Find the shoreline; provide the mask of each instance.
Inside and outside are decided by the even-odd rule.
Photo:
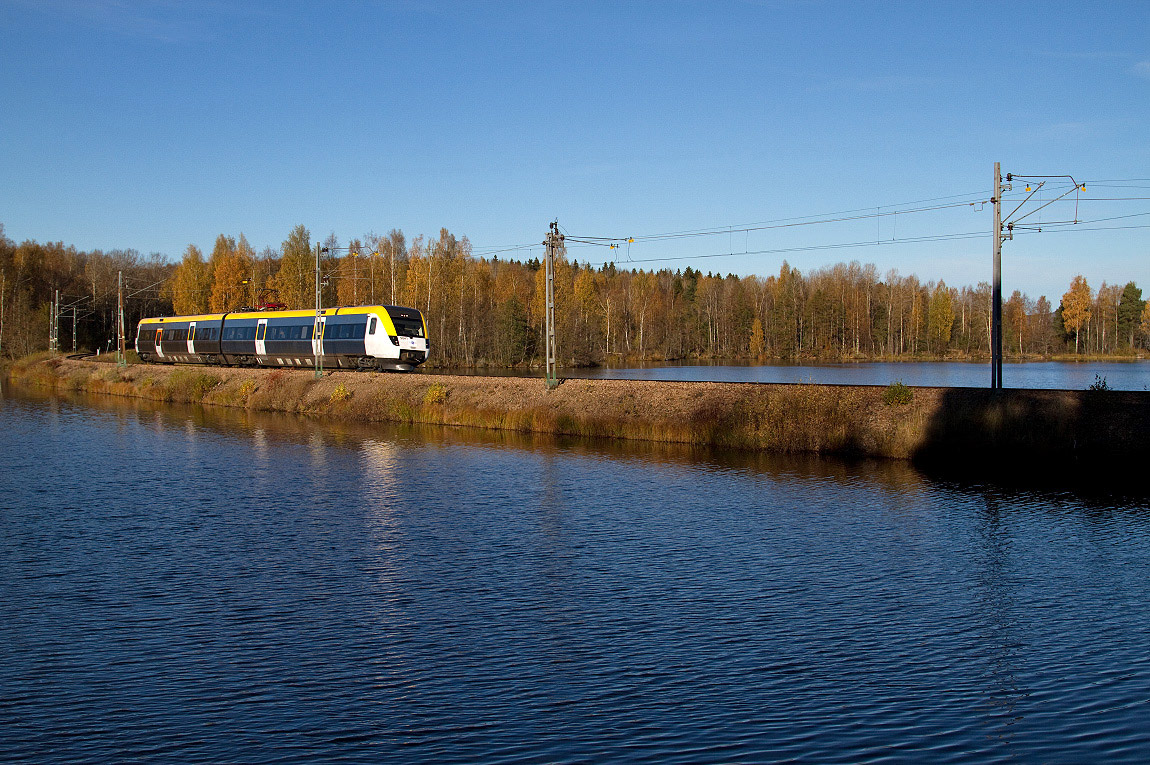
[[[891,396],[892,386],[652,381],[572,378],[548,392],[540,378],[370,373],[327,371],[318,380],[312,370],[136,364],[120,367],[103,362],[52,357],[13,363],[4,372],[15,383],[51,389],[302,415],[331,420],[459,426],[531,433],[710,446],[780,453],[814,453],[950,463],[1029,464],[1055,469],[1069,464],[1107,471],[1150,458],[1150,393],[1134,391],[1085,391],[914,387],[908,396]]]

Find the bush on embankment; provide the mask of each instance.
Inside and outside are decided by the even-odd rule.
[[[166,401],[207,404],[350,420],[465,426],[538,433],[682,443],[783,452],[816,452],[904,458],[923,456],[947,459],[1032,459],[1107,455],[1148,456],[1145,433],[1150,426],[1150,394],[1107,391],[1037,391],[848,386],[745,384],[571,379],[549,392],[541,379],[330,372],[317,380],[312,371],[130,365],[124,368],[48,357],[12,367],[9,375],[23,382],[63,390],[77,390]]]

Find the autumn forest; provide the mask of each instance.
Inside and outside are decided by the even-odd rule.
[[[564,366],[585,366],[643,361],[698,359],[759,360],[971,359],[989,357],[991,300],[990,284],[953,286],[854,262],[801,272],[784,261],[764,277],[665,269],[654,271],[623,268],[619,263],[593,264],[563,256],[556,270],[557,345]],[[243,236],[219,235],[208,253],[191,244],[177,263],[129,250],[83,252],[62,243],[12,242],[0,230],[0,354],[15,358],[48,348],[53,299],[59,291],[59,348],[106,349],[113,340],[120,273],[124,281],[125,315],[130,345],[136,323],[145,316],[220,312],[272,303],[303,309],[315,306],[315,243],[306,227],[296,226],[279,248],[256,252]],[[442,229],[437,238],[408,238],[400,231],[355,239],[342,246],[333,235],[321,243],[324,306],[386,303],[414,306],[425,313],[435,365],[525,366],[542,363],[544,271],[537,259],[521,260],[474,256],[469,241]],[[1008,358],[1046,358],[1065,355],[1143,355],[1150,344],[1150,308],[1135,283],[1092,285],[1077,275],[1062,296],[1032,298],[1018,291],[1004,296],[1004,349]]]

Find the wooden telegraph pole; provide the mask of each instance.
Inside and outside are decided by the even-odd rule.
[[[555,258],[556,252],[562,244],[564,237],[558,230],[557,221],[550,223],[550,228],[545,241],[546,251],[545,261],[546,295],[546,385],[549,390],[558,386],[557,367],[556,334],[554,312],[554,288]]]

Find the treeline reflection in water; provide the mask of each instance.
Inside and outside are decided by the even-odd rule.
[[[1150,754],[1150,533],[1146,498],[1031,484],[1009,487],[969,475],[940,480],[907,463],[728,453],[672,446],[577,441],[478,431],[322,424],[299,417],[8,392],[0,403],[4,442],[0,650],[0,760],[35,761],[158,759],[177,761],[639,761],[904,760],[1145,761]]]
[[[707,362],[654,364],[642,366],[627,366],[560,369],[561,376],[570,378],[761,383],[845,385],[888,385],[896,381],[919,387],[989,387],[991,375],[989,363],[948,361],[944,362],[915,361],[911,362],[872,362],[769,364]],[[1004,365],[1003,375],[1005,388],[1080,390],[1104,383],[1112,390],[1144,391],[1150,388],[1150,362],[1130,360],[1124,361],[1052,362],[1009,363]],[[428,374],[458,374],[488,376],[543,376],[542,370],[472,369],[429,369],[420,370]]]

